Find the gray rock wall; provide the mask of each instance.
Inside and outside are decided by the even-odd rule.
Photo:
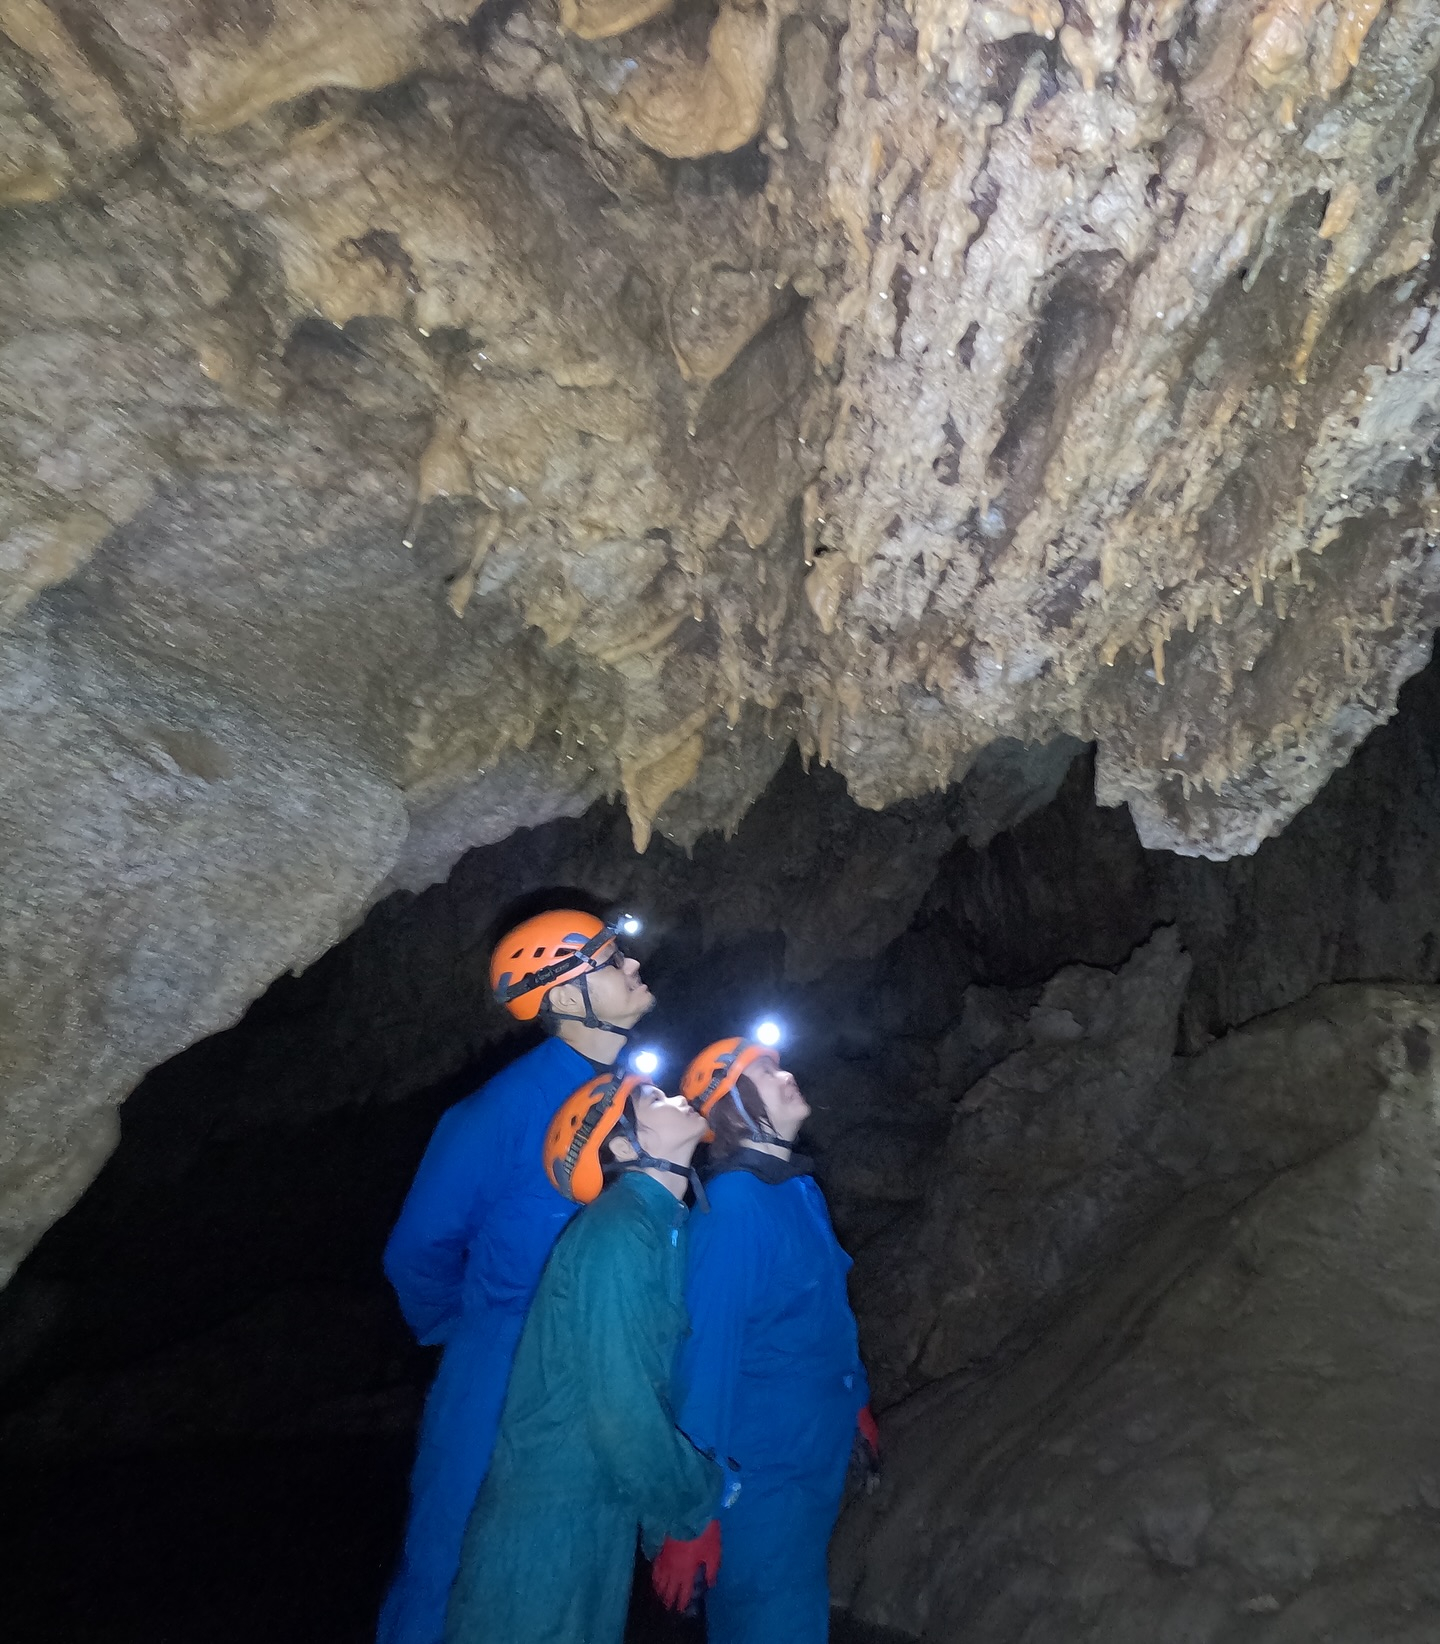
[[[467,1065],[474,1080],[518,1043],[484,999],[488,932],[513,895],[569,883],[642,910],[651,927],[642,948],[662,1002],[648,1029],[676,1055],[769,1009],[783,1013],[815,1112],[810,1135],[841,1234],[858,1257],[856,1298],[881,1400],[888,1402],[942,1374],[980,1374],[1033,1338],[1142,1223],[1192,1187],[1235,1173],[1236,1111],[1214,1115],[1213,1153],[1163,1131],[1169,1059],[1336,978],[1440,974],[1440,677],[1430,668],[1407,687],[1400,710],[1292,826],[1245,862],[1184,862],[1142,849],[1126,814],[1095,807],[1083,759],[1046,804],[1070,750],[983,760],[959,790],[872,813],[853,805],[834,773],[786,764],[731,839],[702,836],[690,857],[662,840],[636,858],[623,811],[604,804],[467,855],[445,883],[384,899],[355,934],[298,977],[284,977],[242,1023],[157,1070],[126,1110],[126,1145],[115,1168],[0,1307],[1,1357],[29,1364],[27,1387],[139,1350],[122,1320],[142,1295],[153,1348],[188,1349],[199,1316],[217,1324],[250,1307],[261,1317],[287,1249],[308,1268],[317,1243],[343,1253],[293,1298],[299,1314],[347,1317],[356,1286],[384,1313],[375,1256],[433,1116]],[[390,1344],[356,1370],[365,1387],[395,1387],[408,1373]],[[1136,992],[1145,1009],[1107,1017],[1084,1001]],[[267,1380],[270,1347],[256,1340],[241,1379]],[[321,1420],[300,1392],[289,1428]],[[212,1299],[207,1269],[226,1275]]]
[[[636,845],[735,825],[792,746],[840,771],[865,806],[943,790],[995,746],[1094,740],[1100,797],[1130,808],[1146,843],[1221,858],[1252,851],[1311,800],[1421,668],[1440,610],[1435,441],[1440,428],[1438,0],[1340,7],[1281,0],[1015,0],[978,6],[862,0],[724,0],[713,20],[652,3],[294,0],[229,12],[198,0],[10,3],[0,44],[0,619],[6,676],[28,704],[0,745],[1,1275],[91,1175],[114,1132],[108,1113],[150,1065],[230,1019],[278,973],[307,963],[389,885],[430,883],[467,847],[623,793]],[[86,676],[99,670],[107,717],[92,727]]]
[[[907,1403],[885,1424],[890,1482],[846,1520],[837,1547],[838,1597],[862,1616],[927,1640],[1008,1644],[1128,1644],[1159,1639],[1196,1644],[1430,1642],[1440,1630],[1440,1580],[1435,1559],[1440,1466],[1440,1108],[1432,1051],[1440,1010],[1436,989],[1333,988],[1234,1035],[1180,1069],[1171,1113],[1209,1134],[1227,1110],[1247,1137],[1227,1185],[1194,1193],[1157,1221],[1032,1350],[1003,1374],[974,1385],[957,1376]],[[1266,1182],[1264,1172],[1349,1130],[1351,1140]]]

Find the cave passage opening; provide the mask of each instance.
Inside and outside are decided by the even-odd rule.
[[[1001,745],[955,788],[873,813],[855,806],[837,775],[790,758],[731,838],[705,835],[688,855],[659,838],[637,857],[623,811],[609,802],[466,855],[441,885],[378,902],[361,928],[302,975],[280,977],[239,1023],[155,1069],[125,1103],[119,1147],[89,1192],[40,1243],[0,1299],[0,1542],[8,1571],[7,1637],[30,1641],[366,1640],[398,1542],[414,1430],[433,1362],[407,1335],[379,1269],[380,1250],[437,1116],[526,1043],[486,1000],[487,937],[518,897],[567,886],[646,918],[637,950],[659,1003],[643,1037],[666,1055],[663,1081],[701,1044],[772,1012],[786,1022],[794,1067],[815,1109],[806,1135],[842,1241],[856,1258],[852,1288],[879,1409],[961,1424],[973,1389],[1005,1384],[1176,1206],[1202,1204],[1215,1227],[1274,1177],[1347,1141],[1368,1122],[1364,1103],[1219,1104],[1197,1069],[1215,1051],[1341,982],[1435,983],[1440,971],[1440,670],[1434,665],[1406,686],[1399,710],[1284,833],[1247,858],[1218,863],[1143,850],[1126,813],[1096,807],[1088,751]],[[1428,1032],[1411,1021],[1402,1040],[1412,1073],[1429,1066]],[[635,1636],[661,1636],[642,1604]],[[1000,1621],[976,1637],[1011,1638]]]

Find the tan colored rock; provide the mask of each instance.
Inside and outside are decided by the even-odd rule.
[[[286,0],[272,10],[242,13],[227,26],[187,0],[165,0],[155,7],[136,0],[111,0],[106,9],[118,34],[166,73],[184,126],[195,133],[226,131],[256,117],[269,108],[320,87],[378,88],[397,80],[419,64],[427,44],[446,21],[461,21],[469,11],[452,0]]]
[[[51,518],[26,521],[0,543],[0,621],[15,617],[41,590],[61,583],[71,577],[111,528],[111,522],[92,508],[82,505]]]
[[[825,536],[864,569],[835,623],[853,638],[842,668],[865,679],[865,699],[886,702],[894,685],[862,660],[875,623],[914,609],[904,628],[931,653],[925,684],[954,711],[966,695],[987,699],[996,680],[1051,663],[1097,707],[1118,701],[1106,679],[1154,680],[1164,753],[1147,778],[1121,776],[1090,706],[1064,722],[1077,735],[1100,735],[1102,792],[1130,801],[1152,843],[1179,843],[1167,817],[1209,811],[1210,850],[1234,850],[1240,837],[1222,819],[1237,794],[1270,787],[1283,765],[1301,779],[1319,751],[1286,711],[1187,775],[1205,705],[1188,703],[1189,670],[1204,652],[1216,672],[1202,702],[1252,691],[1262,651],[1295,656],[1291,634],[1323,631],[1336,615],[1305,614],[1322,589],[1302,575],[1268,616],[1233,612],[1236,587],[1265,590],[1316,539],[1311,511],[1320,490],[1348,514],[1357,496],[1328,464],[1348,465],[1318,421],[1284,397],[1298,378],[1309,403],[1355,395],[1354,381],[1315,385],[1311,365],[1343,300],[1394,232],[1378,170],[1405,149],[1429,82],[1405,78],[1430,60],[1437,35],[1417,15],[1368,32],[1366,49],[1391,53],[1362,87],[1348,80],[1312,139],[1290,132],[1240,64],[1255,40],[1239,11],[1217,12],[1186,62],[1198,99],[1231,98],[1225,128],[1211,126],[1204,151],[1174,143],[1174,185],[1139,156],[1163,129],[1184,136],[1181,108],[1146,66],[1174,35],[1177,8],[1145,8],[1107,83],[1037,101],[1023,74],[1007,109],[985,100],[971,118],[936,102],[920,67],[893,48],[877,13],[854,25],[842,44],[841,115],[831,166],[831,204],[847,231],[849,262],[831,320],[816,318],[846,365],[821,497]],[[1228,336],[1242,314],[1284,301],[1288,344],[1256,374],[1241,368],[1197,397],[1160,363],[1175,336]],[[1273,420],[1293,443],[1304,482],[1287,513],[1262,482],[1245,505],[1251,542],[1260,509],[1265,545],[1238,564],[1227,549],[1247,456]],[[1291,170],[1317,164],[1333,206],[1334,256],[1293,203],[1246,210],[1238,202]],[[949,83],[981,97],[980,64],[965,39],[937,23],[924,52],[949,54]],[[1024,592],[1038,573],[1061,601],[1042,620]],[[1315,260],[1303,299],[1276,258]],[[1047,333],[1061,363],[1052,375],[1035,348]],[[1412,173],[1427,215],[1434,180]],[[922,542],[955,542],[933,558],[916,558]],[[1274,699],[1291,701],[1299,675],[1289,676]],[[1383,514],[1385,481],[1364,492]],[[933,758],[916,747],[916,776]],[[1086,298],[1071,302],[1082,267]]]
[[[698,770],[704,744],[698,727],[674,746],[655,758],[638,757],[622,766],[626,803],[630,815],[635,850],[643,853],[650,840],[654,818],[666,801],[690,782]]]
[[[133,143],[137,134],[112,86],[94,70],[62,22],[42,0],[0,0],[0,31],[37,64],[67,115],[101,148],[118,149]]]
[[[566,29],[584,39],[593,40],[603,39],[625,32],[667,12],[673,0],[561,0],[560,9],[561,22]]]
[[[1001,0],[997,3],[984,3],[980,0],[970,12],[971,25],[976,35],[983,40],[998,41],[1025,34],[1032,33],[1048,38],[1054,38],[1062,23],[1064,12],[1058,0]]]
[[[759,131],[778,52],[779,10],[775,0],[758,0],[746,6],[726,0],[709,34],[704,63],[695,64],[678,57],[643,64],[622,94],[618,106],[619,118],[645,144],[672,158],[691,158],[732,151],[744,145]]]
[[[102,0],[82,41],[68,7],[13,0],[0,77],[0,572],[15,645],[107,644],[207,715],[242,701],[246,735],[306,737],[385,796],[433,785],[484,796],[481,774],[518,751],[554,767],[547,793],[632,791],[647,827],[728,825],[793,736],[873,807],[944,784],[996,741],[1093,740],[1101,799],[1130,805],[1148,845],[1221,856],[1251,850],[1298,811],[1392,704],[1440,621],[1440,502],[1427,455],[1440,428],[1434,151],[1440,0],[1398,6],[1265,4],[1184,8],[1176,1],[1080,4],[725,4],[710,28],[686,12],[614,39],[586,40],[543,6],[472,16],[445,0],[299,0],[218,8],[183,0]],[[34,1114],[46,1059],[111,1106],[156,1054],[217,1018],[200,984],[173,994],[168,1025],[108,1061],[87,989],[117,1000],[145,969],[143,956],[70,967],[3,1098]],[[260,891],[218,898],[213,937],[251,993],[345,912],[299,927]],[[136,834],[116,929],[204,901],[205,868],[160,826]],[[123,871],[84,843],[111,781],[99,752],[73,761],[47,918],[64,925],[63,885]],[[284,884],[298,835],[256,798],[253,885]],[[22,788],[10,811],[21,835],[50,828]],[[704,742],[688,785],[670,790],[681,746]],[[170,888],[143,911],[140,862]],[[72,1133],[60,1110],[27,1159]],[[75,684],[52,689],[47,716],[75,708]]]
[[[759,332],[775,310],[777,299],[776,282],[759,269],[737,267],[718,258],[693,266],[671,295],[668,307],[669,341],[685,381],[705,385],[722,375],[747,343]]]

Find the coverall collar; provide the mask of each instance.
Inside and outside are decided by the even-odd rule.
[[[577,1087],[588,1079],[611,1071],[611,1065],[595,1061],[557,1035],[546,1036],[536,1047],[536,1051],[545,1050],[561,1061],[572,1061],[575,1069],[575,1082]]]
[[[616,1190],[627,1189],[638,1194],[650,1213],[667,1224],[677,1226],[684,1222],[689,1213],[683,1201],[676,1198],[666,1186],[638,1170],[626,1170],[615,1183]]]
[[[741,1146],[725,1160],[715,1165],[708,1173],[712,1176],[739,1170],[749,1172],[768,1185],[775,1185],[794,1178],[813,1174],[813,1161],[805,1155],[793,1154],[786,1160]]]

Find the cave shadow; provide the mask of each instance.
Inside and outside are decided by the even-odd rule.
[[[153,1418],[139,1438],[114,1430],[62,1434],[58,1449],[6,1457],[0,1508],[0,1559],[6,1568],[5,1635],[10,1644],[314,1644],[368,1644],[401,1540],[416,1422],[439,1352],[414,1345],[380,1271],[380,1253],[438,1116],[530,1046],[534,1031],[509,1032],[439,1084],[398,1102],[352,1105],[290,1126],[228,1127],[223,1114],[196,1111],[225,1050],[225,1035],[200,1043],[154,1072],[122,1108],[122,1141],[86,1195],[45,1236],[25,1264],[22,1282],[0,1294],[0,1340],[25,1341],[25,1308],[50,1293],[66,1298],[62,1318],[0,1383],[0,1424],[64,1379],[84,1386],[131,1374],[163,1384],[170,1363],[237,1328],[246,1333],[209,1388],[214,1407],[198,1410],[185,1403],[197,1371],[183,1371],[170,1431],[157,1434]],[[719,958],[708,989],[687,982],[688,939],[656,958],[674,996],[658,1027],[661,1042],[695,1042],[695,1018],[759,1004],[780,969],[774,942]],[[336,1302],[362,1309],[364,1362],[348,1364],[340,1409],[287,1407],[301,1381],[327,1384],[326,1354],[314,1352]],[[703,1626],[661,1611],[638,1564],[627,1644],[701,1644]],[[305,979],[285,978],[251,1010],[252,1028],[296,1012]],[[265,1338],[245,1321],[269,1306]],[[840,1616],[833,1637],[862,1643]],[[269,1433],[277,1408],[294,1432]],[[337,1419],[361,1430],[325,1432]],[[290,1299],[274,1313],[277,1288]]]
[[[348,1289],[374,1300],[378,1336],[357,1402],[362,1420],[380,1410],[391,1432],[186,1437],[182,1411],[174,1441],[128,1447],[120,1434],[113,1453],[7,1458],[0,1504],[0,1559],[6,1568],[5,1635],[10,1644],[314,1644],[368,1644],[401,1541],[416,1420],[439,1352],[415,1347],[383,1282],[378,1256],[438,1115],[526,1048],[529,1034],[512,1036],[433,1089],[389,1107],[346,1110],[294,1128],[278,1151],[274,1129],[198,1144],[183,1168],[165,1168],[166,1139],[181,1083],[165,1076],[140,1087],[125,1108],[123,1140],[88,1194],[42,1241],[26,1265],[26,1281],[63,1285],[78,1271],[93,1300],[83,1327],[61,1331],[4,1387],[0,1416],[19,1410],[57,1374],[106,1376],[185,1347],[178,1320],[199,1338],[246,1314],[285,1274],[295,1293],[294,1335],[273,1340],[275,1358],[299,1351],[307,1303],[321,1290]],[[672,1620],[638,1587],[629,1638],[639,1644],[697,1644],[703,1633],[692,1623]],[[234,1381],[263,1379],[268,1369],[240,1359],[231,1367]],[[269,1203],[262,1218],[245,1192],[261,1173]]]

